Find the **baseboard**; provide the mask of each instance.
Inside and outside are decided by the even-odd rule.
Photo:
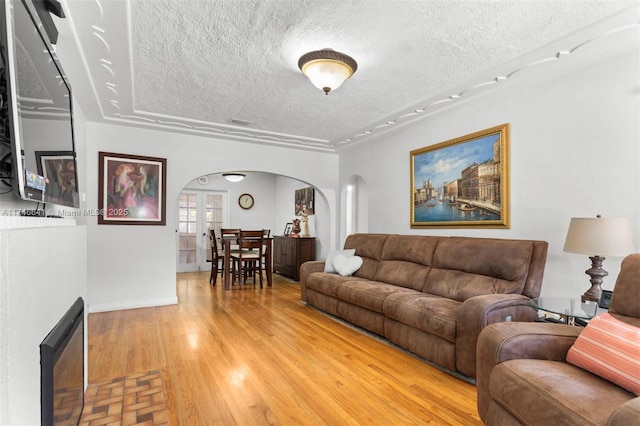
[[[150,299],[138,300],[117,302],[101,304],[87,304],[89,313],[93,313],[123,310],[132,309],[153,307],[170,305],[174,305],[178,303],[178,298],[176,296],[172,297],[156,298]]]

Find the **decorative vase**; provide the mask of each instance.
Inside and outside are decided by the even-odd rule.
[[[290,235],[290,237],[294,238],[298,238],[300,235],[301,230],[300,223],[300,219],[293,219],[293,226],[292,231]]]

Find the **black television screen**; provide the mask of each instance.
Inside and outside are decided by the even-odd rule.
[[[8,0],[2,2],[2,63],[6,88],[3,100],[9,106],[4,123],[4,139],[10,141],[12,152],[12,187],[22,199],[78,208],[79,204],[73,126],[71,89],[53,49],[46,36],[45,30],[33,4],[30,0]]]
[[[40,345],[41,365],[41,425],[75,425],[79,423],[84,405],[84,302],[82,298],[78,298],[46,337]]]

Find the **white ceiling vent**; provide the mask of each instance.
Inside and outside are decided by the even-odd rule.
[[[231,118],[228,122],[233,125],[246,126],[248,126],[254,123],[253,121],[246,120],[235,118]]]

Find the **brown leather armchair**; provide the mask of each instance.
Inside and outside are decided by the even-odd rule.
[[[640,425],[640,398],[613,383],[566,362],[566,354],[583,328],[560,324],[542,323],[512,323],[489,324],[480,334],[477,347],[477,401],[479,414],[484,423],[490,425],[524,424],[533,425]],[[625,258],[615,285],[609,311],[615,318],[640,328],[640,252]]]

